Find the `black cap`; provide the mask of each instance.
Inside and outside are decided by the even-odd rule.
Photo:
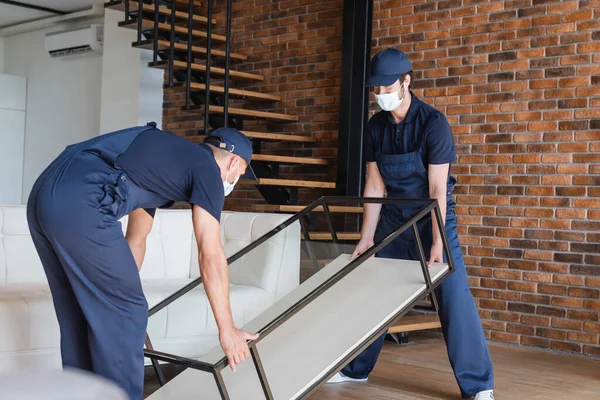
[[[366,83],[366,87],[373,86],[390,86],[396,82],[402,75],[412,71],[411,63],[407,57],[402,51],[393,48],[389,48],[376,54],[371,61],[370,68],[370,73]]]
[[[250,167],[253,149],[251,140],[241,132],[233,128],[219,128],[209,133],[209,134],[203,141],[228,151],[240,157],[246,161],[248,165],[245,173],[241,178],[248,179],[257,180],[257,178],[251,166]]]

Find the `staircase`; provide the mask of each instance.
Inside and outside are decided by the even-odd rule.
[[[183,93],[185,102],[181,109],[181,115],[187,115],[186,120],[202,121],[203,128],[187,139],[201,143],[206,134],[219,127],[233,127],[243,132],[252,140],[254,152],[251,164],[258,177],[258,181],[241,181],[239,187],[247,190],[252,188],[257,189],[266,204],[253,204],[251,211],[263,211],[267,205],[270,211],[290,212],[277,207],[296,206],[301,208],[298,193],[300,189],[314,193],[309,198],[316,198],[336,188],[335,182],[300,179],[295,176],[287,177],[279,170],[291,166],[310,166],[323,169],[325,173],[331,166],[332,158],[299,157],[294,155],[273,154],[279,146],[272,143],[292,144],[294,148],[309,149],[316,144],[316,139],[309,134],[293,134],[244,129],[244,125],[256,126],[253,121],[268,121],[267,127],[279,127],[299,120],[299,116],[266,110],[276,108],[276,104],[282,100],[280,96],[247,87],[248,84],[264,82],[263,75],[243,71],[244,62],[251,62],[251,56],[236,53],[230,50],[232,0],[217,5],[226,9],[227,19],[214,19],[213,0],[198,1],[190,0],[115,0],[105,3],[105,7],[123,12],[124,19],[118,26],[137,31],[137,39],[131,46],[152,51],[153,57],[150,67],[163,69],[165,73],[165,92],[170,93]]]
[[[185,115],[185,121],[201,121],[204,128],[185,138],[200,144],[208,132],[221,127],[236,127],[252,140],[254,152],[252,166],[258,177],[258,182],[239,182],[237,189],[255,188],[265,202],[252,205],[251,211],[293,213],[300,212],[308,202],[337,188],[335,182],[305,179],[297,179],[298,173],[291,177],[285,175],[290,166],[304,166],[327,171],[333,167],[334,158],[301,157],[274,153],[286,147],[303,150],[313,148],[318,141],[310,134],[294,134],[254,130],[257,121],[267,121],[266,127],[281,127],[299,120],[299,116],[263,110],[276,108],[276,104],[282,100],[279,95],[262,92],[247,85],[263,82],[265,78],[259,74],[243,71],[245,62],[252,62],[251,56],[230,51],[232,0],[226,1],[226,20],[213,18],[213,0],[204,0],[205,4],[192,0],[144,0],[140,2],[125,0],[115,0],[105,3],[106,8],[123,12],[124,19],[118,26],[137,31],[137,38],[132,47],[153,51],[153,60],[149,66],[165,70],[165,92],[170,93],[182,93],[184,100],[179,115]],[[351,243],[360,240],[360,233],[356,232],[357,216],[363,212],[362,207],[330,206],[329,211],[336,226],[349,228],[350,232],[336,232],[337,241]],[[390,334],[402,334],[403,341],[409,331],[440,328],[436,315],[420,314],[403,319],[390,329]],[[303,235],[308,234],[311,241],[330,242],[334,239],[328,228],[308,218]],[[312,264],[304,259],[303,271],[307,278],[312,274]],[[213,28],[226,31],[224,35],[213,33]],[[299,189],[310,193],[299,199]],[[323,208],[316,208],[315,213],[323,212]],[[345,217],[353,221],[348,225]]]

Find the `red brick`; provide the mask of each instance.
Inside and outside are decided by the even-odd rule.
[[[520,229],[500,228],[499,227],[496,231],[496,235],[500,237],[520,238],[523,237],[523,231]]]
[[[598,322],[598,313],[596,312],[585,311],[575,310],[569,310],[568,313],[568,318],[577,320]]]
[[[498,332],[494,331],[492,332],[491,333],[491,338],[492,340],[506,343],[518,344],[519,342],[519,335],[515,334]]]
[[[553,4],[548,6],[547,11],[549,14],[556,13],[565,13],[569,11],[577,10],[579,6],[578,1],[562,1],[558,4]]]
[[[568,340],[570,341],[582,343],[593,344],[598,344],[598,335],[594,333],[574,332],[568,332],[567,337]]]
[[[587,332],[593,333],[600,334],[600,324],[596,323],[586,322],[584,324],[584,331]]]
[[[508,282],[507,287],[509,290],[513,290],[521,292],[536,292],[538,286],[534,283],[524,282]]]
[[[493,291],[493,297],[496,299],[511,301],[520,301],[521,295],[519,292],[507,291],[503,291],[495,290],[497,291]]]
[[[583,307],[587,310],[594,310],[599,311],[600,309],[600,301],[585,300],[584,302],[583,300]]]
[[[531,326],[518,324],[514,323],[508,323],[506,331],[508,332],[527,335],[534,335],[535,333],[535,327]]]
[[[592,19],[593,15],[593,14],[592,10],[582,10],[576,12],[568,13],[564,14],[562,18],[563,22],[573,22],[587,20]]]
[[[517,19],[515,20],[505,21],[505,23],[504,28],[508,30],[509,29],[514,29],[527,28],[531,26],[531,21],[528,19]]]
[[[581,308],[583,304],[583,300],[565,297],[553,297],[551,303],[554,306],[572,308]]]
[[[580,353],[581,351],[581,345],[567,342],[556,341],[552,341],[551,344],[551,349],[557,351]]]
[[[566,319],[552,318],[551,326],[554,328],[562,329],[575,330],[581,330],[583,325],[583,323],[579,321],[575,321]]]
[[[555,275],[553,278],[553,283],[567,285],[581,286],[584,284],[584,280],[585,278],[581,276],[563,275]]]
[[[556,211],[556,217],[562,219],[581,219],[585,218],[586,210],[574,209],[560,209]]]
[[[587,277],[585,281],[586,286],[591,287],[599,287],[600,289],[600,277]]]
[[[494,274],[493,274],[495,278],[504,279],[509,279],[516,280],[521,279],[521,273],[520,271],[508,270],[499,269],[494,271]]]
[[[542,220],[541,225],[542,228],[551,229],[560,229],[567,230],[571,228],[571,224],[570,221],[566,221]]]
[[[583,351],[584,354],[590,356],[596,357],[600,357],[600,347],[592,346],[584,346]]]
[[[520,344],[524,346],[529,346],[539,348],[549,348],[551,343],[550,340],[542,338],[532,337],[526,336],[522,336],[520,340]]]
[[[545,261],[549,261],[553,259],[553,257],[552,253],[545,251],[541,251],[529,250],[525,252],[524,257],[525,259],[534,260]],[[542,222],[542,227],[545,227],[543,223]]]
[[[541,315],[563,318],[566,317],[567,313],[565,309],[555,307],[539,306],[538,306],[536,310],[536,314]]]
[[[576,24],[572,22],[573,23],[564,23],[557,25],[549,26],[545,29],[547,29],[547,33],[550,35],[562,34],[568,32],[573,32],[577,30],[577,28]]]
[[[504,331],[505,331],[506,327],[506,323],[498,321],[482,320],[482,325],[485,330]]]
[[[565,340],[566,338],[566,331],[551,329],[542,327],[538,327],[537,329],[536,327],[536,336],[543,337],[560,340]]]

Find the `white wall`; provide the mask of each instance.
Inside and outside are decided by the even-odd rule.
[[[0,204],[22,204],[23,163],[25,132],[26,82],[25,78],[0,73],[0,172]]]
[[[102,76],[100,132],[105,133],[137,125],[143,125],[150,121],[155,121],[158,127],[162,127],[163,79],[163,71],[159,69],[148,68],[148,63],[151,59],[153,54],[149,51],[132,48],[131,43],[137,39],[136,31],[118,27],[118,22],[123,20],[123,12],[112,10],[106,10],[104,24],[104,42]]]
[[[43,170],[67,145],[93,137],[99,133],[100,112],[100,100],[102,59],[101,55],[87,55],[82,57],[50,59],[44,48],[44,33],[64,29],[68,26],[63,25],[47,29],[12,36],[4,38],[4,73],[26,77],[28,81],[27,92],[27,102],[22,199],[26,200],[33,184]]]
[[[27,105],[23,165],[22,201],[26,201],[34,182],[43,170],[66,146],[104,133],[153,121],[162,127],[163,71],[146,67],[152,52],[133,49],[130,44],[136,39],[136,31],[118,27],[118,22],[123,19],[123,13],[107,9],[104,19],[69,24],[55,25],[51,28],[0,38],[0,73],[22,76],[27,78]],[[44,34],[91,23],[105,24],[103,52],[74,58],[70,57],[51,59],[44,48]]]
[[[3,73],[4,63],[4,38],[2,37],[0,37],[0,74]]]

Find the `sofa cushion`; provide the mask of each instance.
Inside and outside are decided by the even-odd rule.
[[[38,350],[58,348],[60,341],[59,329],[48,285],[15,285],[0,286],[0,352],[8,352]],[[218,335],[218,330],[204,288],[199,286],[150,318],[148,326],[148,333],[152,339],[183,338],[206,335]],[[230,300],[236,326],[243,326],[266,308],[272,304],[272,297],[266,292],[256,287],[232,285],[230,291]],[[192,281],[193,280],[151,280],[143,281],[142,286],[150,307]]]
[[[140,274],[142,279],[190,279],[190,268],[193,239],[193,228],[190,210],[157,210],[155,215],[152,229],[147,239],[146,248],[146,254]],[[124,234],[126,233],[128,218],[127,216],[121,220]]]

